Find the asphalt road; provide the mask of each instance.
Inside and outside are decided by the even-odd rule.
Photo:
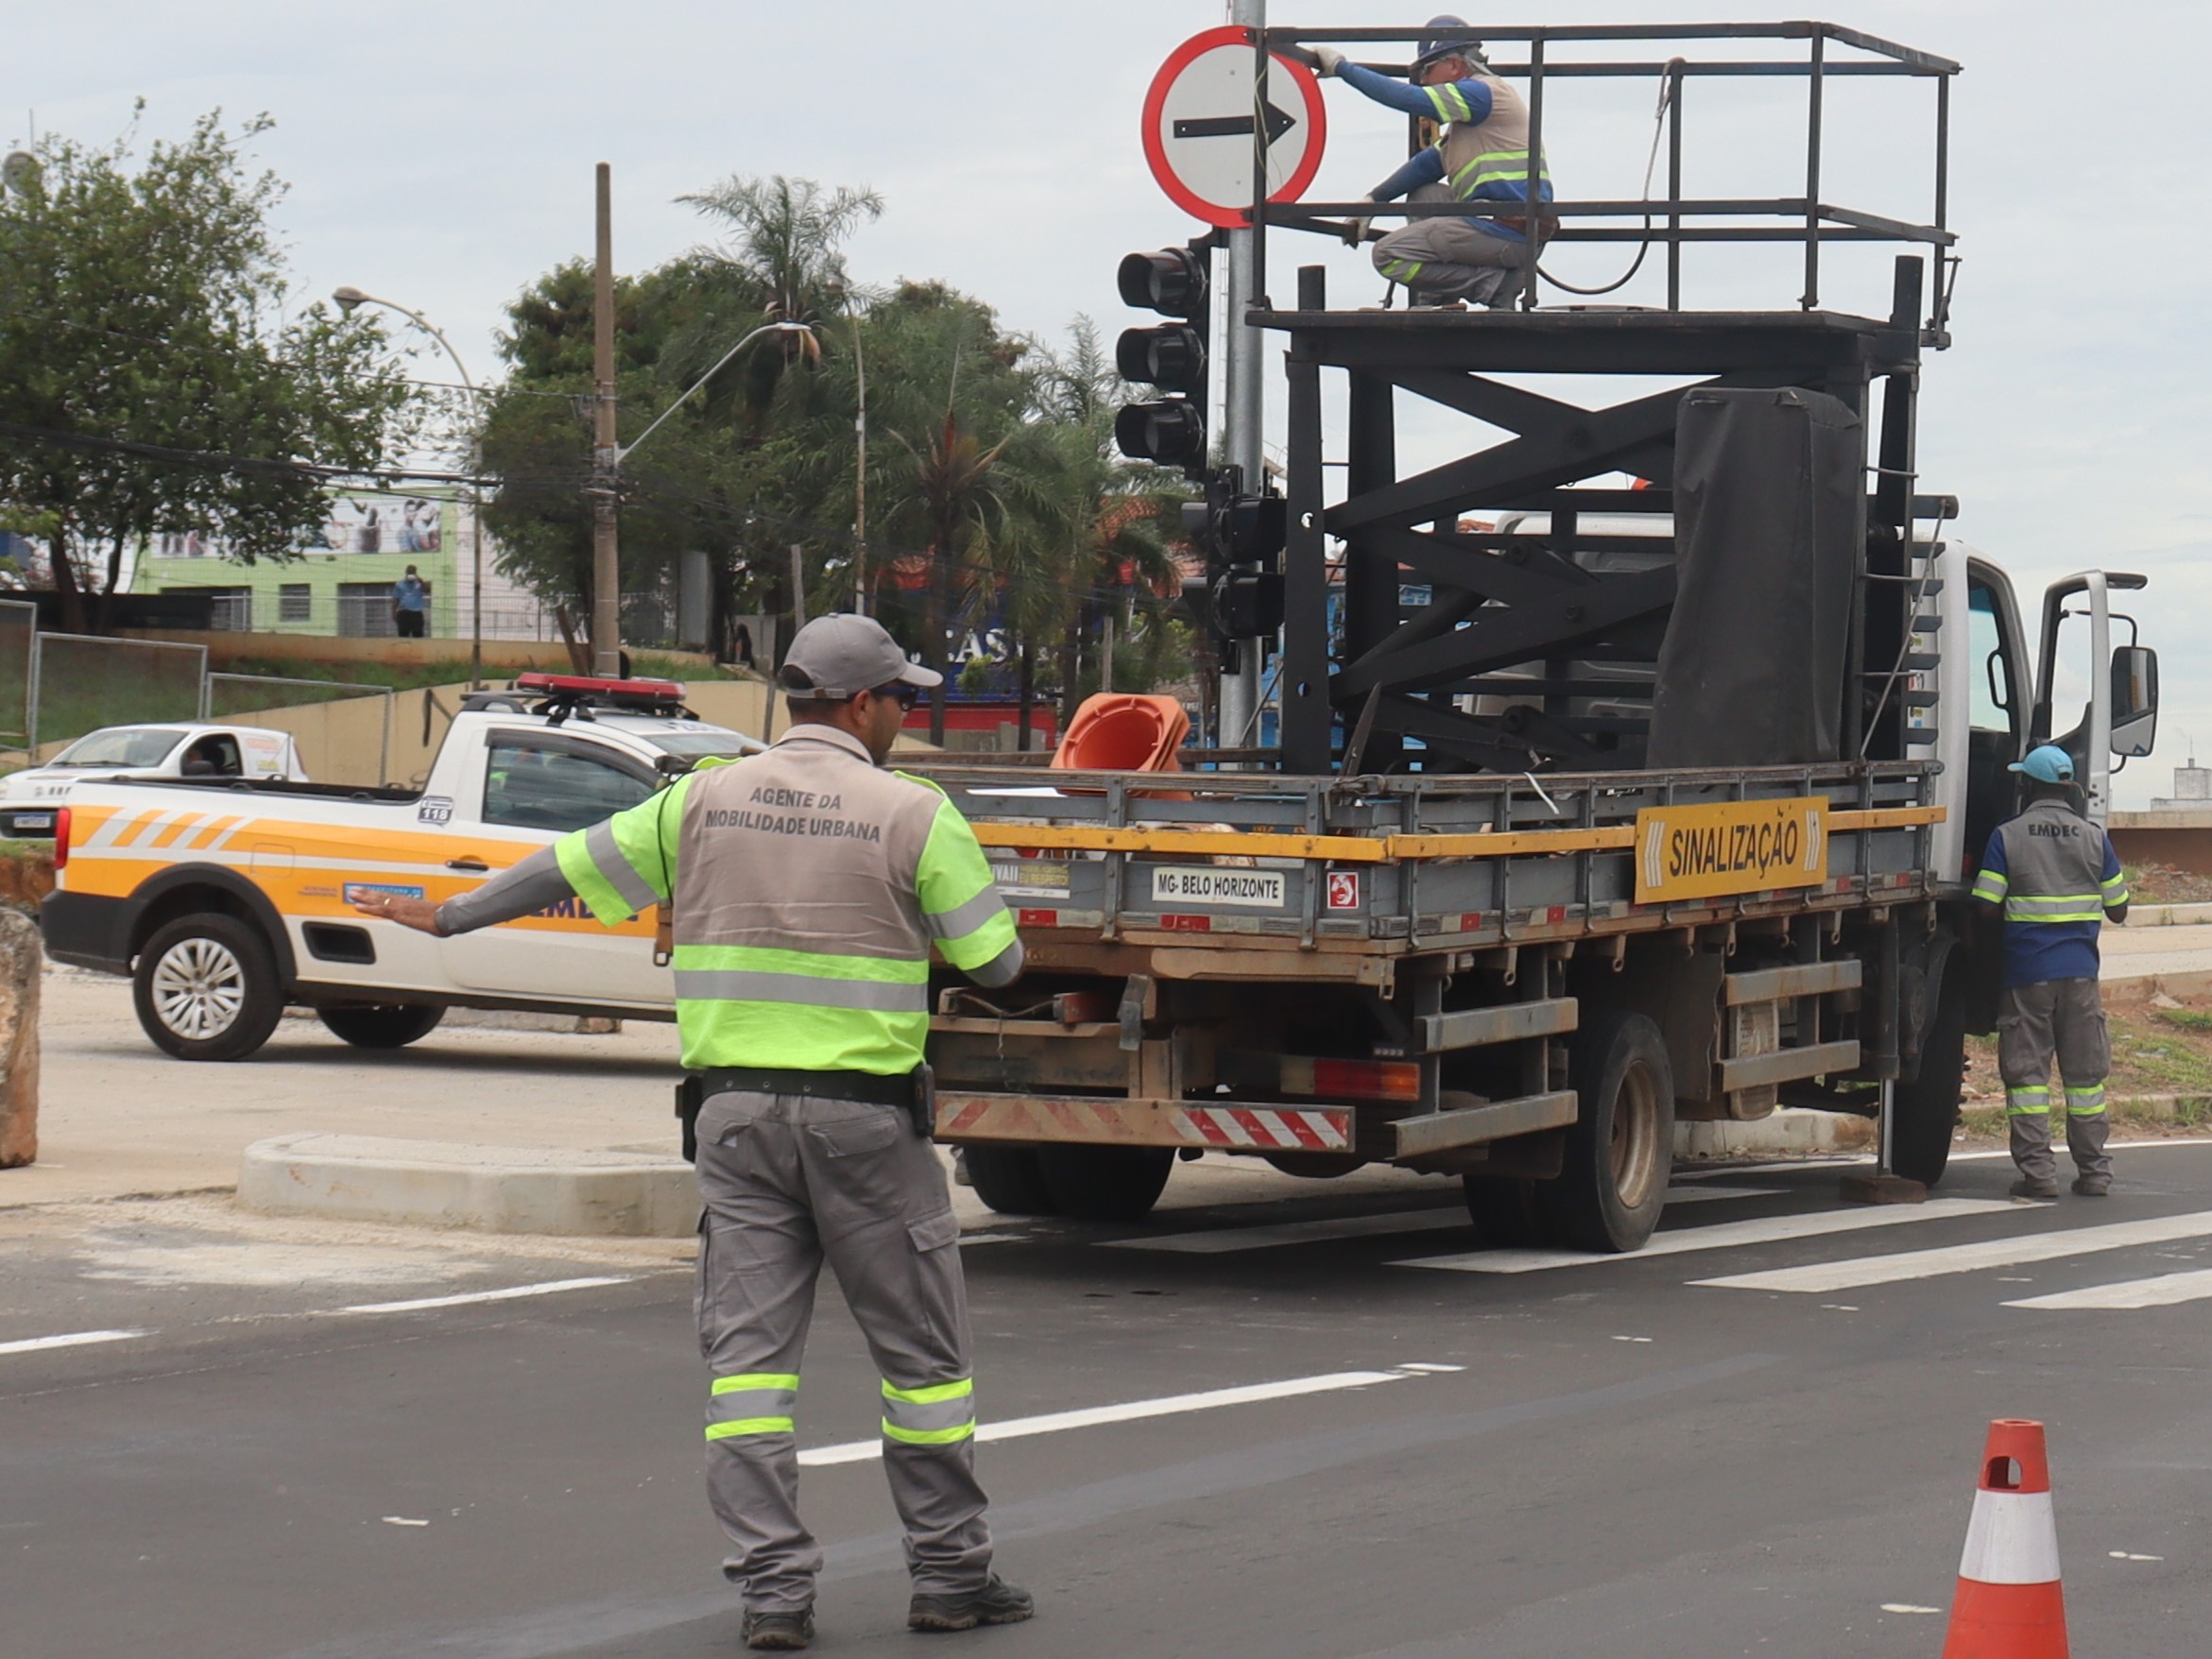
[[[2212,1483],[2212,1326],[2202,1300],[2117,1308],[2147,1294],[2212,1298],[2212,1144],[2170,1143],[2119,1153],[2119,1192],[2106,1203],[2008,1204],[2002,1160],[1966,1160],[1927,1209],[1844,1208],[1830,1166],[1701,1172],[1650,1253],[1604,1260],[1474,1255],[1449,1185],[1364,1192],[1282,1183],[1265,1202],[1174,1210],[1139,1228],[996,1226],[967,1240],[1002,1568],[1040,1597],[1035,1624],[931,1641],[1002,1656],[1128,1654],[1347,1659],[1928,1655],[1939,1647],[1985,1423],[2000,1413],[2048,1422],[2075,1650],[2114,1659],[2188,1652],[2212,1617],[2206,1514]],[[159,1653],[165,1659],[678,1657],[734,1652],[736,1610],[697,1482],[703,1379],[690,1335],[689,1274],[677,1247],[467,1240],[249,1220],[206,1198],[0,1217],[0,1650],[16,1659]],[[805,1506],[829,1549],[817,1652],[914,1653],[889,1505],[871,1458],[874,1377],[832,1292],[816,1325],[801,1411]]]

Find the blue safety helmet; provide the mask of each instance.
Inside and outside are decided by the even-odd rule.
[[[2022,761],[2012,764],[2008,769],[2047,784],[2070,783],[2074,781],[2074,765],[2071,756],[2063,748],[2054,744],[2044,744],[2035,748]]]
[[[1473,35],[1470,26],[1462,18],[1449,14],[1439,14],[1425,25],[1414,66],[1416,71],[1437,60],[1453,56],[1465,57],[1472,63],[1484,63],[1483,43]]]

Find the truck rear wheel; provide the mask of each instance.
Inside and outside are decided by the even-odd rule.
[[[426,1035],[439,1024],[446,1010],[441,1006],[416,1004],[358,1004],[317,1008],[317,1018],[334,1035],[352,1046],[373,1050],[395,1050],[406,1046]]]
[[[1953,1143],[1965,1065],[1965,992],[1963,963],[1954,963],[1945,977],[1934,1014],[1923,1038],[1919,1069],[1912,1082],[1900,1080],[1895,1088],[1890,1153],[1893,1170],[1898,1174],[1932,1187],[1943,1178]]]
[[[1078,1145],[1052,1145],[1037,1150],[1043,1182],[1059,1213],[1084,1220],[1116,1222],[1137,1221],[1150,1212],[1163,1190],[1175,1156],[1173,1148]]]
[[[1562,1174],[1538,1187],[1536,1197],[1544,1236],[1560,1246],[1607,1253],[1627,1253],[1642,1247],[1658,1223],[1672,1169],[1675,1091],[1664,1039],[1655,1023],[1642,1014],[1616,1010],[1579,1034],[1573,1052],[1573,1072],[1581,1101],[1577,1120],[1569,1132]]]
[[[200,914],[172,921],[156,932],[139,953],[133,974],[134,1005],[142,1027],[155,1044],[173,1056],[194,1061],[232,1061],[257,1052],[275,1030],[285,1006],[270,951],[260,934],[249,925],[222,914]]]
[[[976,1195],[988,1207],[997,1213],[1019,1216],[1049,1216],[1059,1211],[1045,1183],[1038,1154],[1036,1148],[970,1144],[963,1148],[966,1168]]]

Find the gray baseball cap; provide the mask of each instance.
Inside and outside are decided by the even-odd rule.
[[[842,612],[814,620],[798,630],[777,676],[778,685],[790,694],[836,700],[888,685],[902,684],[925,689],[936,686],[943,680],[939,673],[912,662],[884,628],[875,619]]]

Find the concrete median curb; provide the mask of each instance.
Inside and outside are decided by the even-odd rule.
[[[267,1138],[247,1147],[241,1164],[238,1201],[246,1208],[267,1212],[520,1234],[667,1238],[690,1237],[695,1229],[698,1203],[693,1170],[679,1159],[626,1151],[574,1151],[308,1133]]]
[[[1807,1108],[1780,1108],[1765,1119],[1748,1121],[1726,1120],[1678,1122],[1675,1131],[1676,1157],[1704,1158],[1757,1154],[1807,1154],[1866,1150],[1875,1142],[1875,1126],[1870,1119]]]

